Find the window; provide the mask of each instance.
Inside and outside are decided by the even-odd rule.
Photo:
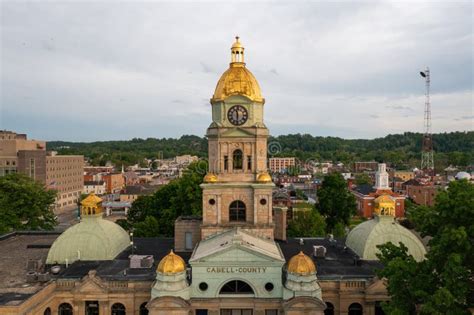
[[[202,291],[206,291],[208,288],[208,284],[205,282],[201,282],[199,285],[199,289]]]
[[[63,303],[59,305],[58,310],[58,315],[73,315],[73,310],[72,306],[68,303]]]
[[[238,280],[228,281],[222,288],[221,287],[220,294],[254,294],[254,292],[250,285],[245,282]]]
[[[326,308],[324,312],[324,315],[334,315],[334,305],[332,303],[326,302]]]
[[[99,305],[98,301],[87,301],[85,302],[86,306],[86,315],[99,315]]]
[[[149,313],[148,309],[146,308],[147,302],[145,302],[141,304],[140,307],[139,311],[139,315],[148,315]]]
[[[51,310],[48,306],[48,308],[46,308],[43,314],[44,315],[51,315]]]
[[[242,164],[243,154],[241,150],[239,149],[238,149],[233,152],[233,169],[236,170],[241,170],[243,166]]]
[[[126,315],[126,310],[124,305],[120,303],[116,303],[112,305],[111,310],[111,315]]]
[[[247,170],[251,171],[252,169],[252,156],[247,156]]]
[[[362,304],[357,303],[353,303],[349,306],[348,311],[348,315],[362,315],[363,313],[363,309],[361,305]]]
[[[197,309],[195,314],[198,315],[208,315],[208,310],[206,309]]]
[[[224,157],[224,170],[228,170],[228,157],[226,154]]]
[[[232,222],[245,222],[246,220],[246,208],[245,204],[241,201],[237,200],[232,202],[229,207],[229,221]]]
[[[270,309],[272,310],[265,310],[265,315],[278,315],[278,310],[274,309]]]
[[[274,285],[270,282],[269,282],[265,284],[265,289],[269,292],[270,292],[274,289]]]
[[[31,158],[30,161],[30,171],[29,175],[31,178],[35,178],[35,159]]]
[[[185,232],[185,249],[187,250],[191,250],[193,247],[192,237],[192,233],[190,232]]]

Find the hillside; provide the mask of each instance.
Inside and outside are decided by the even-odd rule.
[[[269,138],[269,156],[294,156],[302,160],[310,159],[320,161],[326,160],[339,161],[346,163],[363,160],[368,161],[373,160],[391,163],[399,169],[419,166],[422,134],[409,132],[369,140],[363,139],[345,139],[334,137],[317,137],[307,134],[294,134],[277,136]],[[121,141],[104,141],[87,143],[77,142],[52,141],[47,143],[48,150],[55,150],[63,154],[82,154],[89,158],[94,165],[104,165],[108,160],[118,165],[129,165],[138,163],[145,158],[170,158],[177,155],[190,154],[205,158],[207,154],[207,142],[205,138],[191,135],[184,135],[178,139],[168,138],[159,139],[155,138],[125,140]],[[463,167],[474,163],[474,132],[453,132],[447,133],[433,134],[435,153],[435,164],[437,171],[451,164]]]

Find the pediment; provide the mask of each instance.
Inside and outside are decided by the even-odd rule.
[[[369,294],[377,294],[382,293],[386,294],[387,293],[387,289],[385,284],[383,280],[376,278],[366,289],[366,293]]]
[[[107,286],[103,281],[103,280],[96,276],[94,271],[90,271],[88,275],[83,278],[79,286],[76,286],[75,291],[78,293],[84,292],[89,294],[99,294],[106,293],[107,291]]]
[[[200,262],[220,262],[235,263],[237,264],[241,262],[266,262],[281,261],[278,259],[276,259],[258,251],[253,250],[245,247],[241,247],[238,245],[232,245],[232,246],[213,253],[208,256],[199,259]]]
[[[220,135],[223,137],[242,137],[253,136],[255,135],[250,132],[245,130],[246,129],[238,128],[232,128],[228,130],[227,130]]]

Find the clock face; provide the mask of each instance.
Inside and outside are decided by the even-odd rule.
[[[244,106],[239,105],[235,105],[230,108],[227,115],[230,122],[234,125],[240,126],[246,122],[248,118],[248,113]]]

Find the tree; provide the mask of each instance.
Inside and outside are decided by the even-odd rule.
[[[140,229],[137,235],[158,236],[173,236],[174,232],[174,222],[180,215],[201,215],[202,211],[202,189],[199,188],[208,165],[201,162],[196,162],[189,165],[188,169],[184,171],[183,176],[172,181],[158,190],[152,195],[140,196],[134,201],[128,215],[129,226],[136,230]],[[149,218],[156,219],[153,221]],[[154,225],[156,220],[157,226]]]
[[[24,175],[20,174],[10,174],[0,178],[0,233],[5,233],[14,230],[52,230],[56,223],[55,217],[51,207],[55,200],[56,192],[51,190],[47,190],[43,185]]]
[[[306,211],[301,211],[294,213],[293,219],[289,222],[287,231],[289,237],[308,237],[325,236],[325,231],[326,225],[324,219],[319,212],[313,209]]]
[[[334,229],[337,223],[341,223],[345,226],[349,225],[350,218],[356,213],[356,205],[355,198],[349,190],[345,181],[341,174],[337,173],[333,173],[326,176],[323,180],[321,187],[317,192],[318,200],[317,208],[322,215],[326,217],[326,229],[328,233],[331,233]]]
[[[468,314],[469,297],[473,296],[471,279],[474,268],[474,252],[473,248],[474,230],[474,186],[466,180],[450,182],[447,190],[439,193],[436,198],[436,204],[432,207],[419,207],[411,214],[411,218],[417,230],[424,236],[432,236],[428,244],[430,249],[424,261],[415,263],[403,245],[399,247],[389,244],[381,245],[379,257],[385,267],[378,275],[387,278],[388,284],[387,288],[392,298],[391,303],[385,309],[391,314],[413,313],[416,308],[420,314]]]
[[[370,185],[372,184],[372,180],[368,174],[366,173],[359,173],[355,175],[355,181],[356,185]]]

